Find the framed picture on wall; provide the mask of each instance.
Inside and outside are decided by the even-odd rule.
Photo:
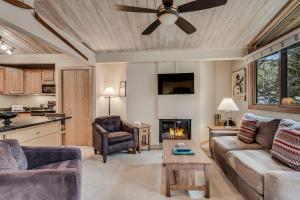
[[[120,97],[126,97],[126,81],[120,81],[120,85],[119,94]]]
[[[236,100],[246,101],[246,87],[247,89],[246,82],[246,69],[244,68],[237,70],[232,73],[232,97],[235,101]]]

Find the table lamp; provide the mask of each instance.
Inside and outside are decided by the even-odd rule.
[[[108,112],[110,116],[110,102],[112,97],[115,96],[115,92],[113,88],[111,87],[106,87],[103,94],[105,97],[106,98],[108,98],[109,102]]]
[[[225,128],[231,128],[231,126],[229,124],[229,120],[230,112],[233,111],[238,111],[239,109],[235,103],[232,98],[224,98],[220,104],[217,110],[224,111],[226,112],[226,116],[227,126],[226,124]]]

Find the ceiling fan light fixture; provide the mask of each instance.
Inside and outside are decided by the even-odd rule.
[[[177,21],[178,17],[176,14],[170,13],[165,13],[161,15],[160,14],[159,18],[158,18],[161,23],[164,24],[170,25],[175,23]]]
[[[13,54],[13,50],[12,49],[8,49],[6,52],[7,54],[12,55]]]
[[[7,50],[7,47],[4,42],[2,42],[0,47],[2,51],[3,50]]]

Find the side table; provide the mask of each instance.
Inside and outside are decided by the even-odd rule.
[[[212,137],[227,136],[236,136],[239,129],[239,128],[235,126],[228,128],[224,126],[216,126],[212,125],[207,127],[209,130],[209,147],[212,158],[213,158],[212,147],[211,141]]]
[[[151,139],[151,126],[147,124],[143,123],[139,126],[138,125],[134,125],[138,130],[138,144],[139,142],[138,150],[140,154],[141,152],[141,150],[147,148],[149,152],[150,151]]]

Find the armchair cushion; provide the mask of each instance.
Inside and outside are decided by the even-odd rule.
[[[122,122],[120,116],[106,116],[104,117],[100,117],[95,119],[95,122],[101,126],[104,129],[108,132],[122,131]]]
[[[7,139],[3,141],[9,144],[11,148],[11,151],[12,155],[16,161],[18,166],[18,169],[21,170],[27,170],[28,166],[28,162],[25,154],[22,148],[17,140],[13,139]]]
[[[117,131],[119,132],[113,132],[108,134],[108,143],[111,145],[123,142],[131,141],[133,140],[133,136],[132,133],[130,133],[122,131]]]
[[[11,171],[18,170],[18,166],[16,161],[12,155],[11,150],[11,148],[9,144],[3,141],[0,141],[0,172],[9,171]]]

